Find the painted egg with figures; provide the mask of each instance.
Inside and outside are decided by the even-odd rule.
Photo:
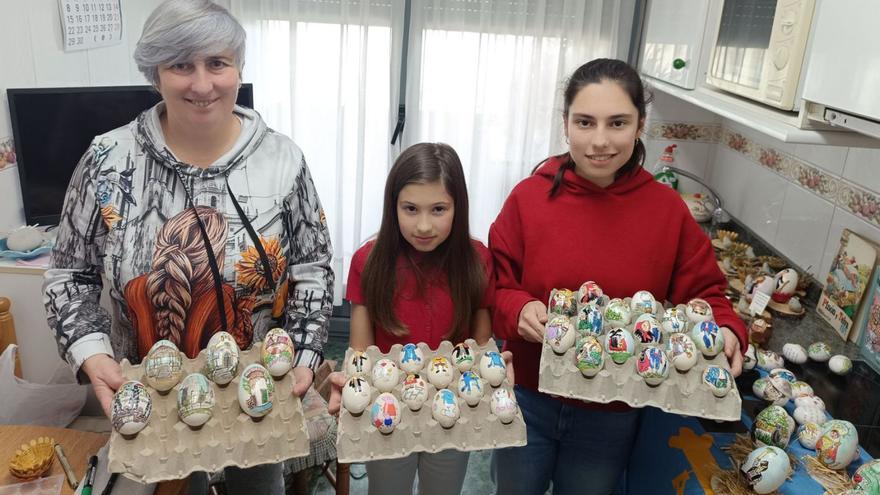
[[[657,346],[647,346],[642,349],[636,362],[637,372],[645,381],[649,385],[653,386],[658,385],[664,381],[667,377],[669,372],[669,365],[666,353]]]
[[[724,346],[724,337],[719,327],[712,321],[703,321],[696,324],[692,329],[691,336],[697,348],[705,357],[713,357],[723,350]]]
[[[576,333],[574,328],[571,323],[569,317],[558,315],[551,317],[546,326],[545,339],[554,352],[561,355],[574,345],[576,338]]]
[[[245,413],[254,418],[261,418],[267,414],[272,410],[274,403],[275,385],[270,373],[260,364],[255,363],[246,367],[240,376],[238,392],[238,399],[240,407]]]
[[[445,388],[451,383],[454,376],[452,366],[448,359],[442,356],[438,356],[431,359],[428,372],[428,380],[435,388],[440,389]]]
[[[367,377],[371,375],[372,367],[372,360],[366,352],[360,351],[353,351],[346,363],[345,371],[347,376],[356,376]]]
[[[698,352],[694,343],[690,337],[684,333],[673,333],[668,336],[667,345],[667,352],[671,362],[677,371],[685,372],[692,368],[698,361]]]
[[[601,308],[591,304],[587,304],[580,307],[578,311],[577,326],[578,333],[582,335],[592,334],[598,336],[603,332],[603,312]]]
[[[782,378],[792,384],[797,381],[796,376],[790,371],[784,368],[777,368],[772,370],[767,374],[771,377],[774,376],[778,376]]]
[[[756,349],[756,357],[757,367],[769,372],[775,369],[784,367],[784,359],[776,353],[772,351],[764,349]]]
[[[824,401],[820,397],[812,395],[813,396],[804,396],[798,397],[794,399],[795,407],[814,407],[823,411],[827,410]]]
[[[855,489],[860,491],[865,494],[880,494],[880,459],[876,459],[867,462],[858,467],[855,472],[852,479]]]
[[[506,365],[500,353],[493,351],[488,351],[483,354],[480,360],[480,376],[484,379],[493,387],[498,387],[504,380],[506,376]]]
[[[222,386],[231,382],[237,373],[240,360],[240,354],[238,346],[232,336],[228,333],[224,331],[219,331],[212,335],[206,348],[205,369],[205,375],[215,383]]]
[[[282,377],[292,368],[294,353],[294,347],[293,342],[288,333],[284,330],[280,328],[274,328],[267,332],[262,345],[261,356],[261,360],[263,364],[269,371],[274,378]]]
[[[467,371],[462,373],[459,379],[459,386],[458,391],[459,395],[465,402],[468,406],[474,407],[480,402],[483,396],[483,388],[481,379],[474,371]]]
[[[828,363],[829,369],[834,373],[841,376],[848,374],[852,369],[852,363],[851,359],[843,355],[836,355],[831,357]]]
[[[547,311],[552,314],[567,316],[576,316],[576,308],[575,295],[571,290],[565,289],[552,289]]]
[[[461,372],[468,371],[473,368],[475,361],[474,353],[468,344],[462,342],[455,345],[452,351],[452,361],[456,368]]]
[[[780,377],[771,377],[767,376],[767,384],[764,390],[763,395],[763,399],[776,405],[784,406],[791,398],[791,383]]]
[[[428,389],[427,384],[423,378],[418,374],[409,374],[404,380],[402,391],[402,398],[405,404],[413,411],[418,411],[422,406],[428,397]]]
[[[111,404],[111,423],[115,430],[124,436],[138,434],[148,423],[152,412],[152,401],[150,393],[144,385],[137,381],[127,381],[114,394]]]
[[[769,275],[760,274],[756,276],[747,276],[744,286],[744,294],[747,301],[751,302],[754,298],[755,294],[761,293],[767,296],[771,296],[775,287],[775,283],[773,277]]]
[[[754,492],[760,495],[773,493],[784,483],[791,469],[789,457],[784,450],[773,446],[764,446],[756,449],[747,456],[740,468],[741,473],[748,484]]]
[[[405,372],[409,374],[416,373],[421,370],[424,364],[424,356],[422,351],[416,344],[410,343],[406,343],[401,349],[399,358],[400,368]]]
[[[780,271],[774,275],[774,289],[772,295],[773,300],[780,303],[787,303],[790,298],[794,295],[799,281],[799,276],[796,270],[791,268],[787,268]]]
[[[603,316],[606,324],[612,328],[622,328],[629,324],[631,320],[631,310],[624,300],[617,298],[611,300],[605,308]]]
[[[796,407],[793,413],[793,416],[797,424],[801,425],[808,422],[818,424],[816,425],[821,425],[825,423],[827,418],[826,419],[825,411],[817,407],[806,405],[807,406]]]
[[[580,304],[596,303],[600,301],[604,294],[600,286],[595,281],[587,281],[581,285],[578,291],[578,300]]]
[[[651,314],[655,311],[656,300],[651,292],[644,290],[640,290],[633,295],[630,301],[630,308],[633,314],[639,315],[642,314]]]
[[[401,409],[398,399],[391,393],[384,392],[377,397],[371,406],[370,411],[371,424],[382,434],[388,434],[392,433],[401,420]]]
[[[819,362],[825,362],[829,360],[831,356],[830,349],[826,343],[819,341],[821,342],[815,342],[808,347],[808,356],[811,360]]]
[[[390,392],[398,384],[400,377],[400,372],[399,368],[395,362],[388,358],[384,358],[377,361],[372,368],[372,384],[378,391],[383,393]],[[451,381],[451,371],[449,374]]]
[[[816,450],[816,443],[819,437],[821,431],[820,426],[815,423],[806,422],[800,426],[797,431],[798,442],[805,448],[811,450]]]
[[[186,376],[181,382],[177,392],[178,417],[189,426],[198,427],[206,423],[212,416],[215,399],[215,393],[210,381],[202,373],[193,373]]]
[[[811,386],[807,383],[799,380],[792,383],[792,398],[796,400],[801,397],[813,396],[814,392]]]
[[[782,354],[787,361],[797,364],[802,364],[806,362],[808,357],[807,352],[801,345],[793,343],[786,343],[782,349]]]
[[[712,392],[715,396],[720,398],[725,396],[729,393],[733,386],[733,379],[729,371],[722,367],[714,365],[709,365],[704,370],[702,376],[702,383],[709,387]]]
[[[666,309],[661,320],[661,327],[667,334],[683,332],[687,332],[689,321],[685,311],[682,306],[679,306]]]
[[[844,420],[831,420],[820,426],[820,434],[816,444],[817,459],[824,465],[833,470],[845,469],[855,457],[858,447],[858,434],[853,424]]]
[[[371,385],[362,377],[358,376],[354,376],[348,379],[342,391],[342,405],[351,415],[359,415],[369,406],[371,399]]]
[[[748,346],[743,358],[743,369],[747,371],[754,369],[757,365],[757,361],[755,348],[752,344],[748,344]]]
[[[695,298],[688,302],[685,308],[686,315],[691,322],[696,323],[704,322],[713,320],[714,317],[712,309],[708,302],[703,299]]]
[[[796,427],[794,419],[790,417],[783,407],[776,405],[771,405],[758,413],[752,427],[752,436],[756,443],[760,445],[770,445],[785,449],[789,445],[790,438]]]
[[[753,382],[752,387],[753,394],[758,398],[763,399],[764,397],[764,390],[766,389],[768,381],[767,377],[760,377]]]
[[[635,342],[630,332],[624,328],[613,328],[605,335],[605,348],[612,361],[618,364],[623,364],[635,353]]]
[[[143,365],[145,381],[150,386],[160,392],[166,392],[172,389],[181,379],[183,375],[183,362],[181,354],[176,345],[169,340],[158,340],[151,348],[145,357]]]
[[[576,366],[585,377],[592,377],[599,373],[604,365],[604,350],[598,339],[592,335],[588,335],[577,342],[577,352],[575,356],[576,362]]]
[[[461,414],[460,409],[456,395],[451,391],[447,389],[441,389],[436,392],[432,404],[432,417],[444,428],[450,428],[455,425]]]
[[[656,344],[661,342],[661,332],[659,323],[655,317],[651,314],[643,314],[637,318],[633,328],[633,334],[637,341],[648,344]]]
[[[493,392],[490,403],[490,410],[502,423],[507,424],[511,423],[516,415],[517,405],[512,393],[507,388],[500,388]]]

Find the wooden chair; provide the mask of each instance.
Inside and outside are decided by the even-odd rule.
[[[17,344],[14,322],[10,311],[11,305],[11,301],[5,297],[0,297],[0,355],[11,344]],[[15,375],[20,378],[22,377],[21,369],[21,365],[19,357],[20,353],[16,353],[15,371]]]

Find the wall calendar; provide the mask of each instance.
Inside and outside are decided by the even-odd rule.
[[[63,46],[65,51],[70,51],[87,49],[115,44],[121,42],[122,28],[121,0],[59,0],[59,12],[61,19],[63,38]]]

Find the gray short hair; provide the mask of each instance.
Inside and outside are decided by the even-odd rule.
[[[156,8],[145,22],[142,34],[134,52],[134,59],[139,69],[153,86],[157,86],[159,81],[158,70],[159,66],[192,61],[199,57],[214,56],[231,49],[235,55],[235,61],[240,73],[244,64],[245,42],[246,35],[242,26],[225,8],[208,0],[167,0]]]

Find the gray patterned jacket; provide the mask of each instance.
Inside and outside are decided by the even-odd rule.
[[[157,339],[170,339],[192,358],[214,332],[227,328],[243,349],[258,341],[273,327],[283,325],[296,343],[295,365],[319,366],[331,312],[334,275],[331,269],[332,248],[323,210],[301,150],[288,138],[269,129],[256,112],[236,106],[235,113],[242,121],[242,131],[234,147],[206,170],[179,162],[165,146],[159,118],[165,107],[160,103],[127,125],[95,138],[80,162],[70,182],[60,222],[51,268],[44,275],[44,301],[60,353],[81,381],[88,379],[78,371],[85,360],[99,352],[138,363]],[[227,190],[231,190],[263,246],[273,277],[264,276],[263,264]],[[113,306],[112,316],[99,304],[105,280]],[[212,275],[208,251],[213,251],[221,280]]]

